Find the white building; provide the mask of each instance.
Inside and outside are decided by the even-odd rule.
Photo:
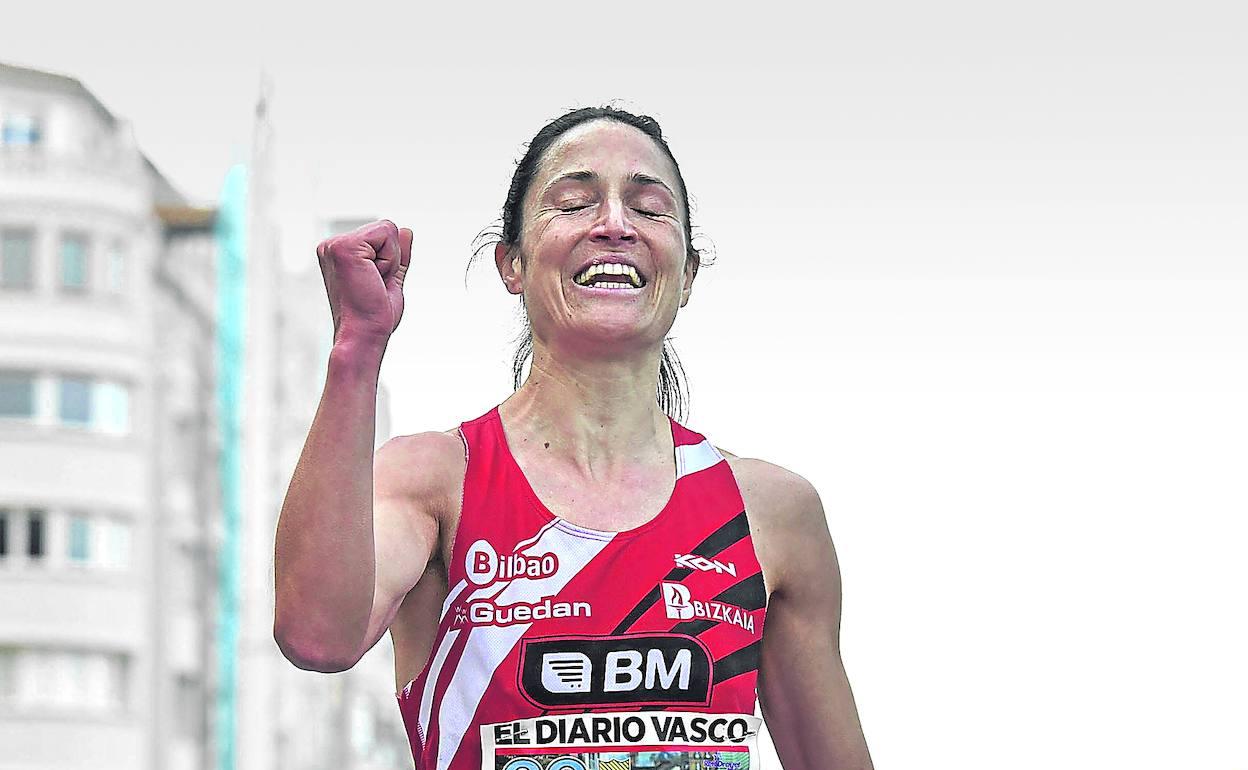
[[[0,64],[0,747],[0,768],[207,768],[205,715],[201,706],[214,610],[204,577],[211,568],[215,448],[211,399],[202,400],[212,381],[212,209],[192,209],[135,146],[131,131],[74,78]],[[174,256],[180,261],[176,272],[165,267]]]
[[[247,294],[240,455],[242,462],[236,665],[231,707],[232,745],[223,747],[217,707],[223,688],[218,630],[225,558],[218,389],[217,209],[191,206],[136,148],[130,129],[72,77],[0,64],[0,770],[214,770],[228,751],[233,767],[249,770],[374,770],[412,766],[393,693],[393,669],[388,636],[353,670],[336,676],[300,671],[283,658],[272,638],[273,538],[281,501],[320,396],[333,329],[311,243],[304,271],[282,271],[274,216],[273,137],[266,90],[258,103],[253,153],[248,174]],[[387,393],[379,391],[377,442],[388,437]]]

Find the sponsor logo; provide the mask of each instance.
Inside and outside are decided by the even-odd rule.
[[[589,657],[579,652],[550,652],[542,655],[540,682],[543,688],[551,693],[571,693],[588,691],[593,667]]]
[[[700,744],[739,744],[757,734],[757,727],[751,725],[752,716],[733,714],[659,713],[615,713],[538,717],[532,719],[484,726],[483,731],[489,730],[492,746],[547,746],[592,748],[606,744],[621,744],[693,742]],[[643,756],[652,753],[646,750],[637,754]]]
[[[486,586],[498,581],[512,580],[520,578],[539,579],[553,576],[558,570],[558,557],[553,553],[534,555],[515,553],[500,557],[492,545],[483,538],[474,542],[469,548],[465,556],[465,570],[468,580],[475,586]]]
[[[651,634],[645,635],[547,637],[523,640],[519,670],[521,692],[534,704],[547,707],[637,705],[708,705],[710,700],[713,664],[709,651],[699,640],[684,634]]]
[[[736,564],[731,562],[726,563],[695,555],[687,555],[675,554],[675,566],[692,570],[707,571],[714,571],[718,574],[731,574],[734,578],[737,574]]]
[[[497,605],[490,599],[480,599],[471,601],[466,605],[459,605],[454,608],[453,625],[491,626],[504,626],[554,618],[581,617],[592,617],[592,607],[589,602],[579,601],[552,601],[553,597],[548,596],[535,603],[522,602],[505,605]]]
[[[716,601],[705,601],[693,599],[689,588],[679,583],[664,581],[660,583],[668,618],[675,620],[705,620],[717,622],[726,622],[737,626],[751,633],[755,633],[755,622],[753,614],[732,605]]]

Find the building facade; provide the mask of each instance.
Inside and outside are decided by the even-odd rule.
[[[169,576],[208,568],[203,555],[211,552],[212,466],[212,417],[197,398],[211,378],[211,343],[212,210],[193,209],[136,147],[131,131],[74,78],[0,64],[0,747],[0,768],[196,768],[205,766],[203,732],[194,705],[213,612],[191,578],[168,581]],[[171,536],[180,539],[185,556],[171,555],[164,545]],[[166,263],[176,255],[185,260],[172,280]],[[180,293],[188,275],[209,282]]]
[[[303,271],[282,270],[274,215],[273,134],[266,89],[259,100],[249,168],[245,332],[239,452],[242,476],[238,531],[229,535],[224,515],[221,429],[217,209],[191,205],[136,147],[130,128],[72,77],[0,64],[0,770],[212,770],[230,766],[250,770],[377,770],[412,766],[396,704],[388,635],[354,670],[332,676],[298,670],[283,658],[272,638],[273,540],[279,507],[320,397],[333,329],[311,243]],[[389,437],[387,391],[379,390],[377,444]],[[235,613],[237,643],[221,648],[223,607]],[[223,600],[224,575],[236,567],[238,595]],[[233,681],[223,681],[222,657],[233,662]],[[348,223],[326,221],[317,227],[337,231]]]

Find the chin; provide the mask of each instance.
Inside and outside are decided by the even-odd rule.
[[[623,353],[643,351],[654,344],[653,333],[635,323],[613,323],[605,322],[595,324],[589,323],[579,325],[573,332],[564,332],[564,344],[571,348],[595,351],[605,357],[617,357]]]

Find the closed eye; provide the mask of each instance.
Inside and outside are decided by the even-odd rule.
[[[559,210],[566,213],[572,213],[590,207],[587,205],[580,205],[578,206],[559,207]],[[650,211],[638,208],[633,209],[643,215],[651,218],[666,216],[663,213]]]

